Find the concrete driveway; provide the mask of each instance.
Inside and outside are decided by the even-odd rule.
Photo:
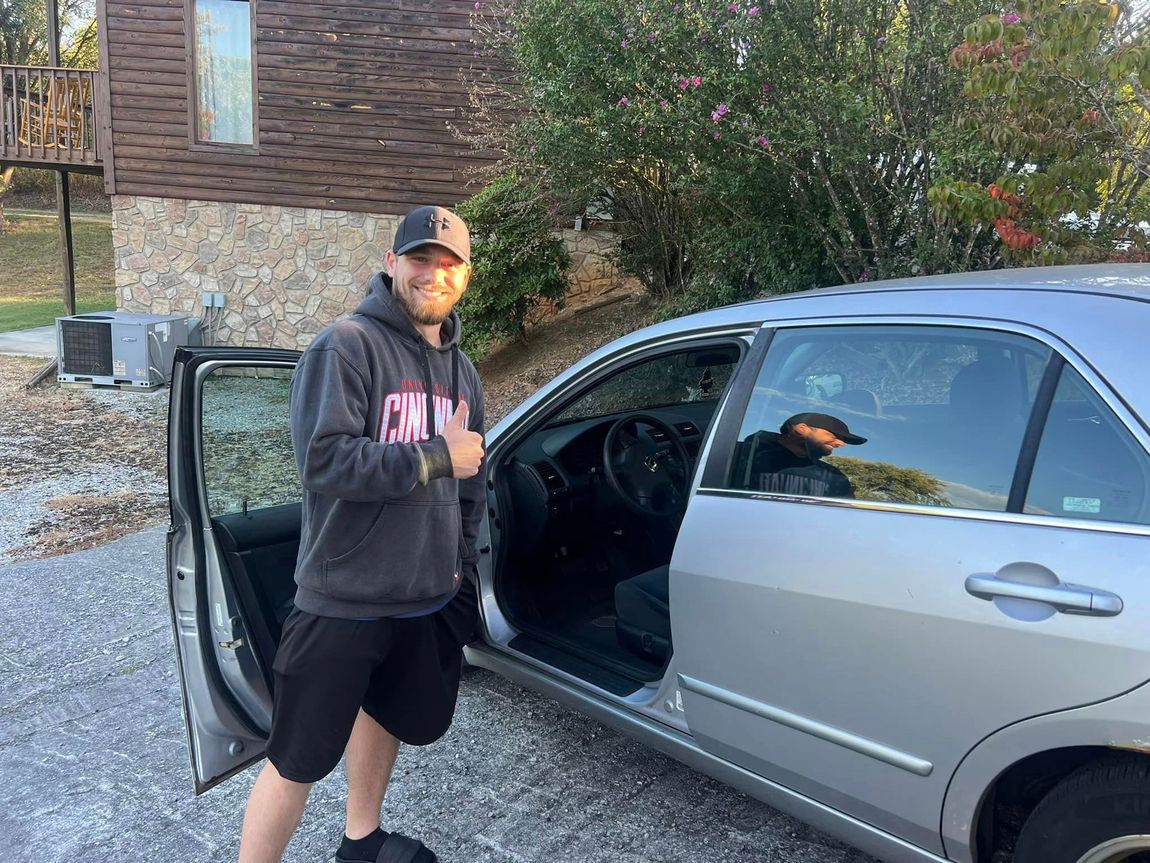
[[[192,793],[167,613],[163,569],[163,530],[151,529],[100,548],[52,559],[0,567],[0,862],[234,861],[245,798],[255,775],[251,769],[198,799]],[[455,724],[445,739],[426,749],[403,749],[385,809],[384,823],[425,840],[445,863],[551,863],[555,861],[801,863],[864,863],[872,859],[616,733],[485,672],[471,670],[465,677]],[[315,788],[304,822],[285,858],[290,861],[330,861],[342,828],[342,768]]]

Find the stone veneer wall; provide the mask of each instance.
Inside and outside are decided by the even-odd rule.
[[[560,232],[570,254],[569,287],[565,299],[566,308],[575,308],[591,304],[598,300],[619,294],[640,292],[643,288],[637,279],[620,273],[613,260],[618,244],[618,237],[614,232],[602,230],[576,231],[568,229]]]
[[[226,297],[217,343],[266,347],[304,348],[328,322],[353,309],[362,298],[369,277],[381,269],[399,217],[314,209],[113,195],[113,234],[118,308],[134,312],[203,314],[202,291],[223,292]]]
[[[113,195],[113,239],[118,307],[124,311],[203,316],[202,292],[223,292],[227,297],[215,341],[220,344],[303,349],[328,322],[355,309],[371,276],[383,268],[385,255],[400,217],[338,211]],[[621,278],[610,259],[616,237],[606,231],[562,232],[572,255],[570,306],[586,305],[605,295],[634,288],[633,282]]]

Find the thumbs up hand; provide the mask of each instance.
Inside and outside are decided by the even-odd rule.
[[[467,426],[469,412],[467,403],[462,400],[443,428],[442,435],[448,447],[452,462],[454,478],[466,479],[477,475],[484,454],[483,439],[481,435],[469,430]]]

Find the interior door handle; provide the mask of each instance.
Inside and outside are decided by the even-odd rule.
[[[988,600],[1000,597],[1030,600],[1049,604],[1062,613],[1096,616],[1115,616],[1123,610],[1124,604],[1119,596],[1107,591],[1072,584],[1038,585],[1007,581],[990,574],[975,574],[967,577],[965,584],[966,591],[973,596]]]

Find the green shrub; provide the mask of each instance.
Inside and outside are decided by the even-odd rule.
[[[695,269],[685,290],[669,298],[659,305],[655,316],[661,320],[776,294],[788,293],[835,283],[835,272],[825,265],[816,243],[807,236],[789,226],[776,227],[769,219],[760,219],[753,203],[748,201],[744,206],[748,215],[747,221],[712,226],[701,231],[695,241],[695,250],[706,265]]]
[[[492,343],[525,336],[526,318],[540,303],[551,301],[561,304],[567,285],[565,275],[570,260],[564,244],[554,231],[554,220],[544,196],[534,183],[526,182],[513,173],[495,179],[481,192],[456,207],[457,212],[467,221],[471,231],[473,273],[470,286],[458,306],[463,323],[463,348],[474,358],[480,356]]]

